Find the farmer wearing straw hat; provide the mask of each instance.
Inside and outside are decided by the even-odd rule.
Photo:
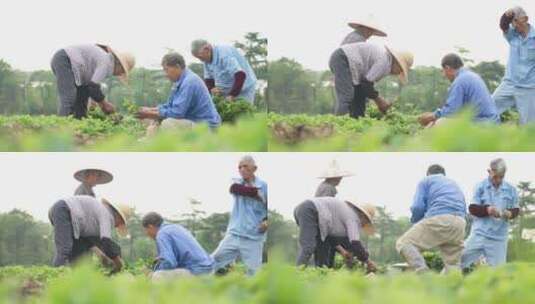
[[[324,179],[317,189],[314,197],[335,197],[337,193],[336,186],[339,185],[343,177],[348,177],[354,175],[346,170],[341,170],[335,159],[329,165],[329,166],[318,178]]]
[[[224,96],[228,101],[232,101],[237,98],[242,98],[254,104],[257,78],[254,71],[247,60],[234,46],[226,45],[212,45],[207,40],[199,39],[192,42],[191,47],[191,51],[192,55],[203,62],[204,66],[204,77],[206,85],[210,91],[214,96],[219,95]]]
[[[342,45],[351,44],[349,43],[365,42],[372,36],[387,37],[387,33],[380,29],[383,28],[370,16],[366,21],[358,22],[352,22],[348,23],[349,27],[350,27],[354,30],[346,36],[341,44]]]
[[[370,260],[368,252],[364,247],[360,240],[362,232],[370,235],[374,233],[373,224],[373,219],[375,215],[375,207],[371,205],[356,205],[348,201],[330,197],[320,197],[307,200],[297,206],[294,210],[294,217],[299,228],[299,243],[300,247],[296,265],[308,265],[310,259],[313,254],[316,255],[316,265],[318,265],[318,258],[321,254],[318,250],[326,240],[328,236],[337,237],[347,237],[351,245],[351,252],[360,261],[366,265],[368,272],[376,272],[375,264]]]
[[[115,227],[120,235],[127,235],[126,223],[132,214],[132,209],[126,206],[120,205],[116,205],[104,199],[97,199],[93,197],[81,195],[83,196],[73,196],[60,200],[53,205],[49,211],[49,219],[54,228],[54,238],[56,250],[53,266],[57,267],[67,265],[72,263],[82,256],[90,251],[93,247],[97,247],[109,260],[113,261],[113,272],[119,271],[122,268],[121,247],[112,240],[112,232]]]
[[[345,115],[349,113],[351,117],[356,118],[364,116],[368,98],[373,99],[381,112],[386,113],[392,104],[381,97],[374,87],[374,83],[389,75],[398,75],[402,83],[406,83],[408,78],[408,72],[413,63],[413,55],[408,52],[398,52],[386,47],[363,42],[343,45],[332,53],[329,64],[330,69],[334,75],[334,80],[337,104],[335,113],[338,115]]]
[[[60,100],[59,115],[64,116],[72,115],[79,120],[87,115],[88,101],[90,98],[97,103],[104,113],[109,114],[115,112],[115,108],[113,104],[107,101],[101,89],[101,83],[106,79],[112,76],[117,76],[122,82],[126,82],[130,72],[133,68],[135,64],[135,57],[129,53],[123,53],[117,52],[107,46],[98,44],[72,45],[56,52],[53,57],[51,64],[52,70],[57,80],[58,95]]]
[[[488,171],[488,177],[486,178],[476,186],[473,198],[473,202],[469,207],[469,212],[473,218],[473,222],[469,236],[465,243],[466,247],[461,258],[461,265],[463,269],[469,268],[474,263],[481,257],[484,257],[488,265],[493,266],[497,266],[506,263],[508,237],[509,231],[509,222],[517,217],[520,211],[518,201],[518,195],[514,186],[504,181],[505,174],[507,170],[506,164],[504,160],[500,158],[491,161]]]
[[[239,163],[238,168],[241,178],[235,179],[230,189],[234,202],[227,229],[226,235],[212,255],[215,261],[214,269],[217,271],[232,263],[239,257],[243,262],[247,268],[247,274],[251,276],[255,274],[260,268],[262,264],[263,245],[266,239],[266,234],[268,227],[267,219],[268,215],[267,208],[267,183],[255,175],[257,168],[255,161],[252,157],[247,155],[242,158]]]
[[[473,120],[477,122],[486,122],[499,123],[499,118],[495,104],[485,83],[479,75],[468,69],[464,68],[464,64],[460,56],[452,53],[444,56],[441,63],[444,76],[452,83],[449,89],[445,104],[434,112],[428,112],[420,115],[419,121],[422,126],[431,127],[448,117],[456,114],[466,108],[471,107],[474,112]]]
[[[500,27],[510,47],[509,57],[505,75],[502,82],[493,95],[499,114],[515,106],[520,114],[520,124],[535,123],[535,28],[529,23],[529,19],[525,10],[521,7],[515,7],[506,11],[502,16],[500,22]]]
[[[94,192],[93,187],[100,184],[107,184],[113,180],[113,175],[105,170],[97,169],[84,169],[76,172],[75,171],[74,178],[81,182],[80,186],[76,189],[74,195],[88,195],[94,197],[96,197]]]
[[[412,269],[419,273],[429,270],[420,251],[437,248],[440,250],[445,266],[442,273],[460,269],[460,262],[463,246],[466,222],[465,223],[466,209],[465,199],[462,191],[456,182],[446,177],[444,168],[439,165],[431,165],[427,171],[427,176],[418,185],[411,209],[412,214],[411,221],[414,225],[396,241],[396,249],[403,257]]]
[[[209,127],[214,128],[218,127],[221,123],[221,119],[209,93],[201,78],[198,76],[187,67],[183,56],[176,52],[172,52],[165,55],[162,59],[162,67],[167,77],[173,84],[172,90],[168,101],[156,107],[141,107],[136,116],[141,119],[147,119],[162,120],[161,127],[165,129],[181,128],[190,129],[197,123],[206,123]]]

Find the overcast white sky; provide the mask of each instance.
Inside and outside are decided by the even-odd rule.
[[[188,198],[192,197],[203,202],[202,209],[209,213],[230,211],[233,203],[227,190],[233,178],[238,176],[237,163],[243,154],[239,153],[5,153],[0,155],[0,183],[3,192],[0,201],[0,213],[16,208],[26,210],[39,219],[46,221],[49,207],[60,198],[72,194],[79,183],[71,176],[77,169],[88,167],[96,167],[109,170],[116,177],[112,183],[95,187],[96,194],[114,201],[132,204],[139,212],[158,211],[168,217],[173,217],[190,210]],[[471,198],[474,185],[486,176],[486,169],[491,159],[503,156],[509,167],[506,180],[516,185],[520,181],[535,181],[533,166],[535,154],[456,153],[259,153],[254,155],[259,167],[258,176],[269,183],[269,206],[291,219],[295,206],[313,195],[320,180],[316,178],[332,159],[337,159],[342,167],[353,172],[355,176],[344,179],[339,187],[339,197],[360,202],[366,202],[384,206],[396,216],[409,215],[409,208],[417,183],[424,177],[428,166],[434,163],[440,163],[446,168],[447,174],[459,183],[467,198]]]
[[[241,38],[246,32],[257,31],[263,33],[269,39],[269,57],[274,60],[283,56],[296,59],[310,69],[327,69],[328,57],[350,30],[345,23],[371,15],[378,19],[389,34],[388,40],[380,39],[371,40],[380,43],[389,42],[394,47],[409,49],[415,53],[415,65],[437,65],[444,54],[454,50],[454,46],[459,45],[471,50],[476,60],[500,60],[504,62],[507,58],[507,46],[498,29],[498,20],[505,9],[513,5],[523,5],[530,15],[535,15],[535,0],[506,1],[500,0],[472,1],[453,0],[447,1],[425,1],[417,0],[395,1],[388,0],[360,1],[340,0],[320,1],[244,0],[222,1],[213,0],[190,1],[154,0],[149,1],[61,0],[18,0],[5,5],[0,23],[2,31],[2,43],[0,47],[0,58],[4,58],[16,68],[25,70],[48,69],[51,57],[56,50],[71,44],[94,42],[108,43],[119,50],[129,50],[137,56],[139,64],[146,67],[158,67],[167,46],[185,54],[187,61],[192,61],[189,51],[190,41],[202,37],[217,42],[230,43]]]
[[[136,55],[139,65],[159,69],[161,57],[166,53],[166,48],[172,48],[183,54],[189,63],[193,60],[190,54],[190,44],[194,39],[203,38],[218,43],[232,43],[236,40],[241,40],[246,32],[265,32],[267,18],[261,6],[267,6],[268,2],[242,0],[224,1],[211,0],[192,1],[154,0],[149,1],[133,0],[89,0],[21,0],[5,2],[0,21],[2,32],[2,40],[0,48],[0,56],[19,70],[49,69],[51,58],[55,51],[69,45],[81,43],[106,43],[120,51],[125,50],[130,51]]]

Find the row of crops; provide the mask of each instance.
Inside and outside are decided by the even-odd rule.
[[[213,276],[186,278],[174,281],[153,283],[145,275],[126,272],[110,277],[90,266],[83,266],[73,269],[53,269],[45,266],[28,268],[16,267],[0,268],[0,303],[108,303],[296,303],[391,303],[404,304],[429,303],[535,303],[535,265],[524,263],[509,264],[499,268],[481,268],[466,276],[456,273],[441,275],[434,273],[419,275],[408,273],[389,273],[372,276],[367,276],[358,271],[315,269],[297,269],[290,265],[270,262],[263,270],[254,277],[248,278],[238,271],[222,276]]]

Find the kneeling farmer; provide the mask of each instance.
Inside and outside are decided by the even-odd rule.
[[[424,126],[430,127],[437,123],[442,119],[456,114],[467,107],[472,107],[474,111],[474,115],[473,120],[477,122],[487,122],[498,123],[500,120],[498,115],[496,106],[484,81],[479,75],[468,69],[464,68],[464,64],[460,56],[456,54],[449,54],[443,57],[441,64],[444,76],[452,83],[448,91],[448,95],[444,106],[431,113],[423,113],[419,118],[419,122]]]
[[[445,266],[442,272],[447,272],[451,270],[460,270],[460,260],[463,248],[466,222],[465,223],[466,209],[465,200],[462,191],[456,182],[446,177],[444,168],[439,165],[433,165],[428,168],[427,175],[418,185],[411,209],[412,214],[411,221],[414,225],[402,236],[396,241],[396,249],[403,257],[412,269],[418,272],[424,272],[428,270],[426,263],[420,251],[439,248]]]
[[[518,216],[519,212],[518,196],[515,187],[511,185],[503,180],[506,172],[506,165],[503,159],[497,159],[492,161],[488,170],[488,177],[476,186],[473,202],[469,207],[469,211],[474,220],[471,229],[470,235],[465,244],[466,248],[461,259],[463,269],[469,267],[481,257],[484,257],[489,266],[497,266],[506,263],[509,226],[508,222]]]
[[[214,261],[205,251],[189,231],[180,225],[164,223],[164,220],[160,214],[152,212],[144,216],[142,220],[142,224],[145,231],[148,236],[156,241],[157,251],[157,263],[153,270],[152,279],[155,280],[167,278],[174,278],[184,276],[210,274],[213,272]]]
[[[217,111],[209,93],[201,78],[191,71],[186,65],[184,58],[179,53],[169,53],[163,57],[162,62],[163,69],[167,77],[173,84],[172,90],[169,98],[167,102],[157,107],[141,107],[136,117],[143,119],[145,118],[157,120],[163,120],[161,126],[165,128],[179,127],[190,128],[197,123],[206,123],[212,128],[218,127],[221,123],[221,119]]]
[[[121,249],[112,239],[112,232],[115,227],[119,233],[123,235],[127,235],[126,223],[131,214],[131,209],[125,206],[117,206],[104,199],[99,200],[89,196],[82,195],[69,197],[55,203],[49,211],[49,219],[54,228],[54,238],[56,250],[54,261],[54,267],[64,266],[72,263],[95,247],[101,250],[107,257],[113,261],[114,271],[118,271],[122,268]]]
[[[135,60],[134,56],[128,53],[122,53],[116,52],[107,46],[98,44],[87,44],[67,47],[56,52],[53,57],[51,64],[52,70],[57,80],[57,86],[60,102],[59,111],[59,115],[64,116],[72,115],[76,118],[79,119],[87,116],[87,111],[88,99],[90,98],[97,103],[104,113],[109,114],[115,112],[115,108],[113,104],[106,100],[100,85],[104,80],[112,76],[118,76],[121,81],[126,82],[129,74],[135,65]]]

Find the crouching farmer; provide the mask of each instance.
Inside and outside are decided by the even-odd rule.
[[[145,231],[148,236],[156,241],[157,251],[158,256],[153,270],[152,277],[153,280],[169,279],[207,274],[211,274],[213,271],[214,262],[188,230],[177,224],[167,224],[159,213],[151,212],[144,216],[142,220],[142,224]]]
[[[161,121],[161,128],[180,128],[191,129],[196,123],[206,123],[209,127],[214,128],[218,127],[221,123],[221,119],[212,100],[211,96],[202,79],[187,67],[184,59],[179,53],[169,53],[162,58],[162,67],[167,77],[173,84],[171,93],[168,101],[156,107],[141,107],[136,116],[141,119],[151,119]]]
[[[316,261],[316,266],[320,266],[320,262],[325,259],[324,252],[321,252],[325,247],[324,243],[328,237],[333,237],[339,239],[348,239],[350,244],[350,250],[357,259],[365,264],[368,272],[376,272],[376,265],[369,258],[369,253],[360,241],[361,233],[373,234],[373,226],[372,222],[375,212],[375,207],[368,205],[358,206],[350,202],[330,197],[320,197],[307,200],[296,207],[294,211],[294,217],[296,222],[299,227],[299,242],[300,248],[297,260],[297,265],[308,265],[309,261],[314,253]],[[335,248],[340,244],[328,244]]]
[[[505,263],[506,261],[509,226],[509,221],[517,217],[519,213],[518,197],[516,188],[503,180],[506,172],[506,165],[503,159],[497,159],[492,161],[488,170],[489,176],[476,186],[473,202],[469,207],[469,211],[473,218],[473,222],[469,236],[465,244],[466,248],[463,253],[461,262],[463,269],[470,267],[476,261],[483,257],[488,265],[493,266],[497,266]]]
[[[98,248],[97,253],[104,253],[103,260],[111,260],[113,265],[113,271],[116,272],[121,270],[123,263],[121,256],[121,249],[119,245],[112,240],[112,234],[114,227],[122,235],[127,235],[126,223],[131,214],[131,209],[125,206],[117,206],[104,199],[100,200],[94,198],[90,196],[73,196],[62,200],[60,200],[52,206],[49,212],[49,219],[54,228],[54,238],[56,250],[54,261],[53,263],[55,267],[64,266],[72,263],[84,255],[91,252],[95,247]]]
[[[466,209],[464,195],[456,182],[446,177],[444,168],[439,165],[432,165],[427,172],[427,176],[419,183],[411,209],[412,214],[411,221],[414,225],[402,236],[396,241],[396,248],[412,269],[419,273],[429,271],[426,263],[420,252],[426,250],[439,249],[445,265],[443,273],[453,270],[460,270],[460,260],[463,248],[466,222],[465,223]]]

